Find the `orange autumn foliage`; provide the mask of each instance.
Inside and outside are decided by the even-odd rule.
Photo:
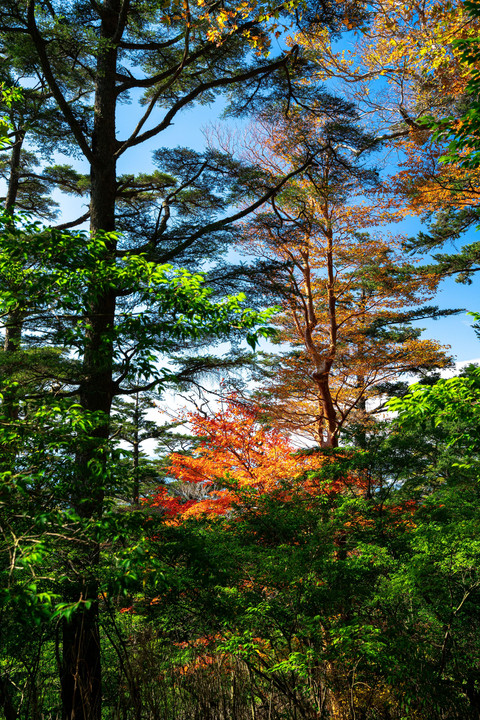
[[[283,427],[314,439],[323,446],[338,446],[340,433],[351,425],[371,427],[373,417],[381,412],[389,388],[406,373],[446,366],[450,361],[443,347],[437,342],[421,338],[410,322],[434,296],[439,280],[437,274],[414,271],[419,258],[405,257],[402,245],[405,238],[380,229],[403,219],[403,200],[397,207],[385,193],[380,193],[376,180],[358,160],[353,146],[356,136],[352,129],[334,148],[325,146],[328,124],[318,107],[318,117],[260,118],[255,128],[255,142],[245,150],[248,160],[273,176],[280,174],[283,168],[292,169],[302,148],[320,148],[313,167],[277,195],[268,208],[264,206],[243,228],[241,251],[261,259],[270,270],[258,282],[280,302],[283,313],[275,317],[279,340],[290,345],[291,351],[267,360],[255,378],[263,383],[256,396]]]
[[[385,197],[390,199],[392,206],[405,208],[412,216],[438,212],[452,207],[463,208],[479,206],[480,200],[480,173],[478,169],[468,169],[453,163],[446,164],[441,161],[447,146],[432,141],[428,133],[423,132],[398,142],[397,145],[403,156],[396,173],[385,181],[383,193]]]
[[[163,514],[165,517],[171,519],[187,511],[196,502],[194,498],[181,501],[179,497],[171,495],[164,485],[157,490],[155,494],[148,503],[152,507],[157,507],[162,508]]]
[[[232,511],[233,507],[245,501],[245,497],[254,498],[260,494],[275,492],[280,500],[288,500],[293,485],[300,485],[303,491],[312,494],[323,492],[339,492],[345,484],[362,485],[358,479],[345,479],[332,481],[326,484],[317,479],[315,473],[325,465],[325,457],[320,454],[299,454],[286,434],[275,428],[265,428],[259,421],[258,411],[236,400],[234,396],[230,396],[225,402],[222,410],[210,417],[197,413],[188,414],[188,418],[193,434],[202,440],[190,456],[173,452],[166,472],[179,483],[172,494],[166,487],[161,487],[149,502],[150,506],[161,508],[170,522],[202,515],[224,515]]]

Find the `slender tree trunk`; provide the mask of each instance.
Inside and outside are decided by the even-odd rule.
[[[139,424],[140,420],[139,397],[139,393],[137,392],[135,397],[134,420],[134,431],[133,454],[133,504],[138,506],[139,500],[140,485],[139,470]]]
[[[21,158],[21,153],[25,135],[23,131],[17,130],[15,133],[15,141],[12,146],[10,161],[10,170],[5,203],[5,207],[6,211],[13,212],[16,204],[18,194]],[[5,326],[5,334],[4,351],[8,353],[14,352],[18,350],[20,346],[22,330],[22,325],[24,317],[20,308],[13,309],[9,312]]]
[[[18,191],[22,148],[25,134],[18,129],[15,133],[15,140],[12,147],[10,161],[10,170],[5,205],[6,211],[13,213],[17,199]],[[5,325],[4,353],[11,354],[17,352],[20,348],[25,312],[19,307],[11,309],[8,313]],[[18,419],[18,399],[16,390],[7,384],[2,389],[2,416],[7,423],[15,423]],[[13,470],[17,451],[15,445],[9,444],[8,448],[3,446],[0,452],[3,461],[8,470]],[[13,217],[11,222],[13,227]]]
[[[326,437],[323,444],[326,447],[338,447],[338,424],[336,411],[333,402],[331,392],[329,385],[329,378],[330,368],[321,368],[315,372],[312,376],[316,383],[321,401],[322,417],[322,427],[326,432]]]
[[[336,307],[335,284],[335,272],[333,258],[333,233],[330,227],[327,231],[327,294],[328,314],[330,329],[330,340],[327,358],[324,364],[323,371],[317,379],[317,383],[322,397],[327,428],[328,445],[332,447],[338,446],[338,425],[337,414],[333,402],[330,386],[330,374],[335,360],[337,349],[337,326]],[[325,211],[325,217],[328,218],[328,209],[326,206]]]
[[[318,433],[324,437],[322,444],[326,447],[338,447],[338,422],[337,413],[333,401],[330,385],[330,376],[337,352],[337,328],[335,282],[335,271],[333,261],[333,232],[329,228],[326,232],[327,287],[326,287],[329,324],[329,346],[323,353],[318,350],[312,336],[312,332],[315,327],[311,320],[307,323],[306,334],[306,346],[315,364],[315,370],[312,374],[312,378],[316,384],[321,407],[321,426]],[[308,277],[305,275],[309,301],[312,305],[310,314],[316,325],[316,318],[313,307],[311,285],[310,268],[308,268]],[[328,220],[328,206],[323,209],[325,219]]]
[[[24,131],[18,130],[15,133],[15,140],[12,147],[10,162],[10,172],[5,203],[5,208],[8,210],[13,210],[15,206],[17,198],[19,185],[21,154],[25,135]]]
[[[14,367],[16,363],[14,354],[20,349],[23,325],[25,314],[19,307],[9,311],[5,325],[5,331],[4,352],[10,355],[10,366]],[[18,403],[18,393],[14,386],[9,386],[8,380],[2,390],[2,414],[3,418],[6,423],[16,423],[18,419],[19,406]],[[17,451],[15,447],[10,444],[6,449],[6,456],[2,451],[2,457],[8,458],[8,462],[12,465],[14,464]]]
[[[302,308],[304,323],[303,327],[297,316],[297,309],[293,307],[293,318],[299,333],[302,334],[306,350],[310,356],[314,365],[314,370],[311,376],[317,387],[319,407],[318,435],[321,445],[327,447],[336,447],[338,443],[338,429],[337,414],[335,409],[329,384],[331,370],[336,357],[337,341],[337,331],[335,285],[335,275],[333,263],[333,234],[331,230],[326,233],[327,245],[327,300],[330,329],[330,338],[328,347],[324,349],[318,347],[314,334],[318,324],[313,291],[309,250],[302,251],[302,263],[300,267],[303,275],[304,293],[302,300]],[[325,218],[328,218],[328,208],[324,207]]]
[[[357,407],[359,417],[358,426],[358,431],[356,437],[356,443],[360,448],[365,449],[367,441],[367,434],[366,425],[367,419],[365,389],[365,377],[362,371],[357,374],[356,386],[359,397]],[[366,295],[365,288],[362,287],[360,292],[359,307],[361,314],[361,326],[365,328],[366,306]],[[361,340],[357,343],[357,354],[360,359],[365,353],[365,342]]]
[[[80,402],[86,413],[98,413],[99,420],[93,432],[77,455],[77,478],[71,503],[82,518],[100,518],[103,510],[104,490],[105,445],[109,434],[109,422],[113,392],[113,335],[116,295],[108,280],[92,277],[89,297],[86,309],[87,325],[83,363],[83,375],[80,390]],[[83,606],[64,624],[63,639],[62,705],[64,720],[101,720],[102,681],[99,626],[98,619],[98,585],[97,572],[100,556],[98,544],[92,540],[80,548],[76,561],[80,571],[79,581],[72,584],[73,601],[91,601],[90,607]],[[97,62],[92,149],[94,157],[91,166],[91,236],[115,231],[116,151],[115,122],[116,95],[115,90],[117,51],[113,38],[117,30],[119,18],[119,0],[107,0],[102,7],[101,40]],[[115,238],[110,236],[105,239],[104,259],[107,264],[114,261],[116,249]]]

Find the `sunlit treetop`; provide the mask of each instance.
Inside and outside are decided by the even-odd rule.
[[[347,93],[353,95],[372,123],[402,121],[402,112],[414,121],[420,116],[455,100],[464,90],[469,74],[468,69],[461,63],[459,51],[455,44],[456,39],[475,37],[478,32],[478,22],[472,19],[461,1],[448,2],[407,0],[399,3],[394,0],[380,0],[371,11],[370,22],[357,30],[344,48],[338,50],[325,30],[308,31],[296,37],[296,41],[303,45],[317,65],[319,79],[335,78]]]

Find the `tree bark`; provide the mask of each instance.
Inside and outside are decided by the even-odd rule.
[[[21,155],[22,148],[25,135],[23,131],[17,130],[15,134],[15,142],[13,143],[10,160],[10,168],[5,205],[5,211],[13,213],[18,195]],[[17,307],[9,310],[5,324],[4,352],[9,354],[17,352],[20,348],[23,325],[25,315],[21,308]],[[3,389],[2,410],[2,415],[7,422],[14,423],[18,420],[18,401],[17,392],[7,384]],[[3,446],[0,452],[2,460],[10,470],[13,470],[17,452],[14,446],[10,445],[7,447]],[[13,216],[11,222],[13,227]]]
[[[80,398],[81,407],[88,413],[98,413],[99,420],[91,435],[79,449],[77,456],[77,477],[71,504],[82,518],[100,518],[103,511],[104,489],[105,445],[109,435],[109,422],[113,392],[113,335],[116,299],[115,290],[109,283],[92,276],[86,310],[87,319]],[[64,622],[63,643],[62,702],[64,720],[101,720],[102,689],[97,570],[100,558],[100,548],[92,539],[80,550],[76,561],[81,569],[80,577],[72,586],[73,602],[80,601],[79,607],[70,620]],[[96,75],[91,173],[90,232],[92,237],[115,231],[116,161],[116,132],[115,128],[117,49],[112,39],[118,30],[120,3],[116,0],[108,0],[103,7]],[[107,265],[115,261],[116,243],[114,236],[107,236],[104,248],[104,260]],[[85,600],[92,604],[88,607],[83,604]]]
[[[6,211],[13,212],[16,204],[18,194],[21,157],[22,148],[25,136],[24,132],[17,130],[15,133],[15,141],[12,146],[10,161],[10,168],[5,205]],[[22,331],[23,315],[19,309],[14,309],[9,312],[5,326],[5,332],[4,351],[8,353],[18,351],[20,344]]]
[[[322,445],[326,447],[337,447],[339,426],[330,388],[330,374],[336,357],[337,347],[337,329],[335,282],[335,273],[333,261],[333,231],[329,228],[325,234],[327,243],[326,252],[327,277],[326,296],[329,324],[329,344],[327,349],[320,352],[312,335],[317,325],[317,319],[313,303],[313,298],[311,274],[308,258],[305,256],[304,278],[307,296],[304,340],[305,346],[313,361],[315,369],[311,376],[317,386],[321,409],[321,416],[319,432],[324,438]],[[328,220],[328,207],[326,203],[323,211],[325,220]]]
[[[133,454],[133,504],[138,506],[139,502],[140,485],[139,468],[139,426],[140,420],[139,397],[138,391],[135,396],[134,417],[134,431]]]
[[[15,140],[12,146],[11,158],[10,159],[10,172],[5,203],[6,210],[13,210],[16,203],[19,187],[20,167],[21,155],[25,134],[22,130],[17,130],[15,133]]]

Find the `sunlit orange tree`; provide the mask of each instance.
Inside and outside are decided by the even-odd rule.
[[[438,314],[437,308],[423,305],[434,295],[439,280],[435,274],[417,273],[411,259],[402,254],[401,238],[379,228],[402,218],[402,213],[387,206],[382,195],[377,196],[376,175],[359,162],[368,144],[368,139],[353,127],[344,126],[343,137],[329,138],[328,118],[320,116],[315,120],[296,117],[289,122],[271,124],[264,122],[259,132],[263,145],[262,153],[255,151],[257,161],[265,172],[275,173],[296,160],[286,138],[291,137],[291,145],[323,145],[313,166],[274,199],[268,212],[259,213],[246,227],[244,245],[249,251],[275,263],[264,283],[267,292],[280,300],[284,312],[279,319],[279,340],[290,344],[292,351],[268,360],[265,383],[261,392],[269,412],[288,428],[308,433],[322,445],[337,446],[340,432],[350,423],[364,423],[368,415],[380,408],[386,393],[403,373],[427,370],[449,363],[444,350],[434,341],[420,339],[420,330],[412,325],[412,321]]]
[[[132,613],[154,613],[159,625],[176,638],[177,654],[168,656],[174,667],[172,685],[186,718],[193,698],[213,713],[220,702],[224,711],[244,720],[267,709],[273,718],[324,718],[339,720],[416,717],[420,720],[476,720],[478,713],[480,648],[476,631],[480,585],[478,569],[478,401],[480,381],[478,369],[468,368],[464,375],[429,387],[418,385],[391,406],[398,413],[385,438],[376,437],[368,450],[329,449],[313,454],[324,458],[312,475],[324,480],[315,487],[304,486],[302,476],[291,480],[286,491],[283,478],[271,482],[262,480],[262,471],[274,457],[282,471],[297,470],[282,451],[275,455],[275,434],[261,428],[233,397],[228,408],[219,408],[210,416],[193,416],[192,424],[203,445],[188,459],[173,457],[171,473],[193,486],[209,480],[219,489],[222,475],[237,478],[235,506],[218,505],[219,512],[212,512],[212,505],[198,503],[195,512],[169,509],[163,496],[156,504],[166,521],[149,547],[149,562],[162,567],[165,576],[146,571],[142,596],[127,610]],[[346,479],[369,474],[376,482],[370,493]],[[134,651],[141,662],[149,657],[139,643]],[[157,647],[146,637],[152,651]]]
[[[171,453],[167,473],[173,483],[161,487],[147,502],[150,507],[159,508],[165,516],[177,522],[192,517],[231,514],[237,507],[253,505],[260,496],[272,494],[277,500],[286,501],[296,488],[310,495],[340,492],[344,486],[356,486],[361,493],[362,481],[359,477],[344,477],[325,484],[323,475],[326,459],[317,453],[298,452],[288,435],[276,427],[266,426],[258,409],[231,395],[222,403],[222,407],[208,415],[200,412],[190,413],[186,418],[194,437],[201,441],[191,453]]]
[[[422,655],[429,642],[423,638],[421,624],[407,606],[404,566],[397,559],[409,561],[409,543],[416,528],[418,501],[396,495],[391,484],[400,464],[394,443],[389,447],[389,482],[379,483],[379,474],[363,453],[339,449],[292,455],[292,445],[280,431],[260,426],[258,415],[234,398],[207,416],[200,412],[190,416],[191,428],[201,443],[189,456],[173,454],[169,475],[177,480],[154,497],[148,512],[164,518],[164,527],[155,526],[159,535],[152,538],[149,555],[155,568],[162,563],[169,578],[175,573],[175,584],[147,570],[145,585],[127,612],[153,614],[176,641],[176,652],[170,654],[176,691],[180,697],[188,691],[208,706],[233,707],[242,719],[269,706],[273,718],[318,717],[352,720],[357,712],[370,719],[396,712],[403,696],[411,703],[422,666]],[[392,652],[404,669],[407,653],[412,676],[390,667]],[[364,480],[369,473],[377,483],[369,494]],[[392,602],[398,610],[393,624],[389,615]],[[428,674],[435,666],[435,660],[428,663]]]

